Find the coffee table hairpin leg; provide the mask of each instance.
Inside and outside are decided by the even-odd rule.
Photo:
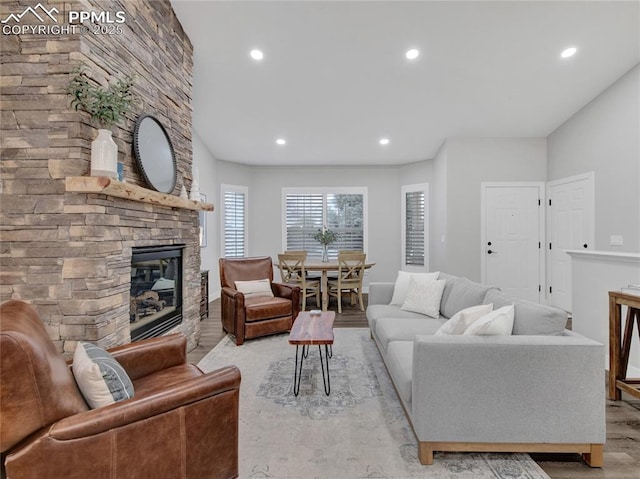
[[[299,368],[298,367],[298,363],[299,349],[300,345],[296,345],[296,354],[294,374],[294,395],[298,397],[300,387],[301,373],[302,369],[303,361],[308,355],[308,345],[303,345],[302,350],[300,355],[300,359]]]
[[[330,395],[330,386],[329,363],[329,358],[332,357],[332,347],[331,350],[331,354],[329,351],[330,345],[325,345],[325,358],[323,363],[322,352],[322,346],[318,345],[321,365],[322,369],[324,390],[326,395]],[[325,377],[325,363],[326,365],[326,380]]]
[[[301,375],[303,363],[303,360],[308,357],[309,351],[309,345],[303,345],[301,353],[299,350],[300,345],[296,345],[296,356],[294,374],[294,394],[297,398],[300,389]],[[322,370],[324,391],[327,396],[330,395],[330,384],[329,365],[328,361],[332,356],[332,345],[325,345],[325,353],[323,361],[322,346],[318,345],[319,349],[320,361]],[[300,356],[299,366],[298,364],[298,358]],[[326,368],[326,376],[325,373],[325,366]]]

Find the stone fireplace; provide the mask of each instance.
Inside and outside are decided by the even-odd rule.
[[[31,303],[40,314],[50,335],[61,352],[70,356],[78,340],[88,340],[106,348],[129,342],[139,334],[131,330],[132,260],[139,248],[176,247],[181,251],[181,319],[160,335],[170,331],[184,332],[192,349],[199,339],[200,261],[198,206],[178,198],[181,187],[191,188],[192,155],[191,132],[192,46],[167,0],[84,0],[80,1],[42,0],[47,8],[57,7],[63,20],[67,10],[123,11],[126,19],[121,34],[105,35],[62,34],[58,35],[5,35],[0,46],[3,58],[0,87],[3,98],[0,177],[0,213],[2,242],[0,252],[0,300],[20,299]],[[90,177],[90,144],[97,132],[86,113],[73,111],[64,90],[73,70],[82,60],[101,84],[130,73],[136,76],[135,92],[141,99],[138,109],[112,130],[120,160],[124,165],[126,183],[115,186]],[[138,115],[152,114],[163,124],[175,148],[178,171],[177,187],[167,196],[149,190],[134,161],[131,145],[133,126]],[[1,17],[24,10],[24,1],[10,0],[0,4]]]

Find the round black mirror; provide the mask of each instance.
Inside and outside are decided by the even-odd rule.
[[[156,118],[150,115],[142,115],[136,122],[133,138],[134,155],[138,164],[147,183],[156,190],[163,193],[171,193],[176,185],[177,168],[174,150],[166,130]]]

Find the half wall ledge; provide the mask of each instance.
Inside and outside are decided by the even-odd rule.
[[[89,176],[83,176],[81,177],[67,177],[65,181],[65,189],[67,192],[86,193],[96,193],[114,197],[122,198],[140,202],[175,208],[179,208],[198,211],[214,211],[214,205],[210,203],[205,203],[151,190],[135,185],[129,183],[121,182],[109,177],[99,176],[95,177]]]

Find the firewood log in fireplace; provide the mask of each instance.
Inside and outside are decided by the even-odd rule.
[[[130,304],[130,322],[137,322],[140,318],[162,310],[166,304],[165,300],[161,300],[158,293],[154,291],[145,291],[145,292],[136,297],[131,299]]]

